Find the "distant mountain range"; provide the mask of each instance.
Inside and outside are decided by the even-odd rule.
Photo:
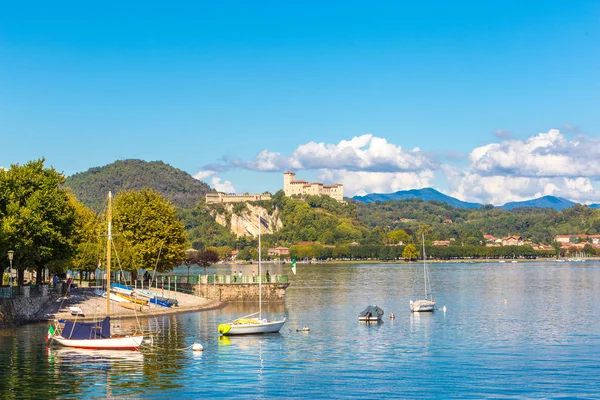
[[[432,188],[424,188],[422,189],[417,189],[402,191],[398,191],[394,193],[384,194],[368,194],[364,196],[354,196],[353,199],[367,204],[378,201],[383,202],[393,200],[406,200],[416,198],[418,198],[424,201],[434,201],[434,200],[446,203],[454,207],[461,208],[478,208],[482,206],[482,204],[465,202],[446,195]]]
[[[364,203],[383,202],[394,200],[404,200],[417,198],[426,201],[439,201],[458,208],[478,208],[483,205],[478,203],[465,202],[450,196],[448,196],[432,188],[425,188],[421,189],[415,189],[386,194],[375,193],[362,196],[354,196],[353,199]],[[539,198],[525,201],[515,202],[510,202],[498,207],[507,210],[512,210],[516,208],[532,207],[537,208],[548,208],[560,210],[572,207],[578,203],[563,198],[552,196],[544,196]],[[600,209],[600,204],[592,204],[588,207]]]
[[[515,202],[511,202],[507,203],[500,207],[501,208],[507,210],[511,210],[517,208],[529,207],[546,208],[551,208],[556,210],[560,210],[572,207],[578,203],[562,198],[553,196],[544,196],[539,198],[525,201]]]

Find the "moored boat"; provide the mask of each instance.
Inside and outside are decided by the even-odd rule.
[[[255,313],[238,318],[231,322],[218,325],[218,332],[225,336],[239,335],[256,334],[278,333],[286,321],[286,316],[279,320],[272,321],[267,319],[262,319],[262,286],[261,263],[261,226],[262,224],[261,217],[259,214],[258,219],[258,259],[259,293],[259,311]],[[259,318],[249,318],[257,314]]]
[[[114,350],[137,350],[143,341],[143,334],[123,335],[111,335],[110,308],[111,301],[110,284],[111,250],[112,234],[112,220],[111,207],[112,195],[110,191],[108,194],[107,223],[108,232],[107,237],[106,270],[108,295],[106,293],[106,317],[101,321],[86,322],[75,320],[57,321],[52,325],[48,329],[47,341],[52,340],[63,346],[67,347],[89,349]]]
[[[377,322],[382,320],[384,313],[383,309],[377,306],[369,305],[366,309],[359,313],[358,316],[359,321],[366,322]]]
[[[423,262],[423,276],[424,294],[424,298],[416,300],[410,300],[410,308],[411,312],[433,312],[435,309],[435,301],[433,298],[431,287],[431,282],[427,262],[427,258],[425,250],[424,238],[424,234],[422,234]]]

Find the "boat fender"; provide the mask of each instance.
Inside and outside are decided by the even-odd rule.
[[[203,344],[198,343],[194,343],[192,346],[192,350],[195,351],[203,351],[204,349],[205,348],[201,345]]]
[[[218,332],[222,334],[224,334],[228,333],[231,329],[231,325],[227,324],[220,324],[218,327]]]

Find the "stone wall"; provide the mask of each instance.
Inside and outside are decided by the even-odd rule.
[[[199,296],[226,302],[259,302],[259,285],[255,283],[225,284],[204,284],[200,283],[196,285],[196,290]],[[285,298],[285,291],[290,283],[262,283],[262,298],[263,302],[284,302]]]
[[[25,324],[31,322],[40,321],[45,319],[44,311],[49,303],[53,301],[54,297],[49,294],[46,290],[41,296],[31,297],[27,297],[23,296],[10,299],[0,299],[0,329]]]

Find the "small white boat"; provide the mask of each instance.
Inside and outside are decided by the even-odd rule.
[[[286,321],[285,316],[282,320],[276,321],[271,321],[266,319],[248,318],[252,315],[235,320],[231,323],[221,324],[217,327],[220,334],[227,336],[238,335],[256,334],[275,333],[279,332]],[[254,315],[259,313],[255,313]]]
[[[119,338],[113,337],[102,339],[82,339],[78,340],[74,339],[68,339],[58,336],[53,337],[53,340],[62,345],[68,347],[84,349],[105,350],[137,350],[141,344],[143,339],[143,335],[138,335],[134,336],[127,336]]]
[[[412,301],[411,299],[410,303],[410,307],[412,312],[433,312],[435,308],[435,301],[433,300],[420,300]]]
[[[261,264],[261,226],[262,224],[261,217],[259,214],[258,219],[258,266],[259,288],[259,312],[254,313],[237,319],[231,322],[218,325],[218,332],[224,336],[274,333],[278,333],[286,321],[286,317],[280,320],[271,321],[262,318],[262,287]],[[257,315],[258,313],[258,318],[248,318]]]
[[[435,309],[435,301],[432,294],[429,272],[427,264],[427,259],[425,251],[424,238],[424,234],[422,234],[423,250],[423,270],[424,292],[424,299],[414,300],[410,300],[410,308],[411,312],[433,312]]]

